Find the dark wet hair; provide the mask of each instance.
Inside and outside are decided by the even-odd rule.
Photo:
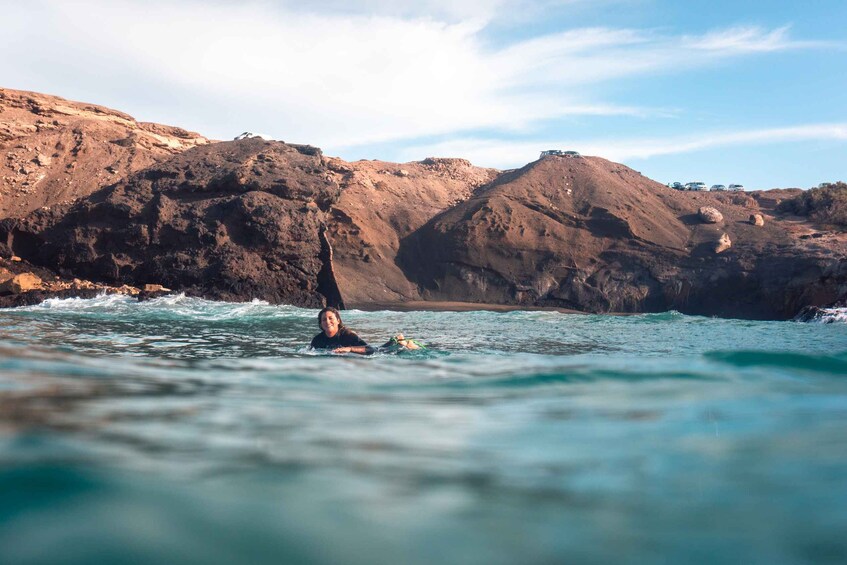
[[[324,313],[329,312],[333,313],[337,319],[339,324],[339,331],[344,328],[344,326],[339,310],[333,307],[326,307],[321,309],[317,317],[318,324],[319,328],[323,329],[321,326],[321,320]]]

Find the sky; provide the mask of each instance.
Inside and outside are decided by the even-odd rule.
[[[573,150],[623,163],[660,182],[740,183],[751,189],[810,186],[847,178],[847,0],[689,2],[681,0],[311,0],[108,0],[0,0],[0,87],[41,92],[118,109],[138,119],[182,127],[215,139],[228,140],[247,130],[280,140],[318,146],[327,154],[348,160],[369,159],[403,162],[431,157],[461,157],[481,166],[511,169],[535,160],[543,149]]]

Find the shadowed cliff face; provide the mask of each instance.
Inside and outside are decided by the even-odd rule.
[[[0,217],[21,217],[44,206],[50,206],[86,196],[135,172],[167,159],[189,148],[210,143],[208,139],[198,134],[174,127],[151,123],[138,122],[129,115],[105,107],[66,100],[58,97],[0,88],[0,168]]]
[[[847,290],[847,267],[844,262],[845,236],[834,234],[827,247],[809,245],[786,219],[773,216],[772,201],[769,208],[747,194],[688,193],[673,191],[624,166],[598,158],[549,157],[502,176],[468,200],[439,215],[401,241],[397,260],[409,277],[419,285],[423,300],[470,301],[570,308],[594,312],[642,312],[675,309],[685,313],[758,318],[788,318],[809,301],[832,302]],[[718,224],[705,224],[697,214],[701,206],[717,206],[725,217]],[[733,243],[729,250],[715,254],[715,243],[725,233]],[[763,227],[749,224],[751,213],[764,213],[768,219]]]
[[[402,239],[415,231],[437,214],[467,199],[479,187],[496,178],[498,171],[477,167],[462,159],[430,159],[422,161],[400,164],[377,161],[360,161],[349,163],[336,159],[329,160],[329,164],[342,188],[341,198],[332,206],[328,226],[328,237],[333,243],[335,272],[348,308],[375,303],[389,303],[420,299],[418,288],[397,264],[397,253]]]
[[[327,299],[319,290],[329,293],[331,303],[341,301],[324,261],[330,259],[320,240],[327,208],[338,198],[339,189],[328,172],[318,149],[252,139],[194,148],[74,204],[39,211],[22,220],[3,220],[0,229],[11,252],[33,263],[58,269],[60,273],[117,284],[162,284],[173,289],[216,299],[245,300],[256,298],[305,306],[322,306]]]

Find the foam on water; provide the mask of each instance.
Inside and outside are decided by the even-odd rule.
[[[216,320],[234,320],[248,318],[269,318],[314,317],[312,310],[282,305],[271,305],[265,301],[254,299],[250,302],[236,303],[217,302],[187,296],[181,293],[156,298],[140,302],[129,296],[114,294],[104,294],[92,299],[69,298],[65,299],[49,299],[38,305],[24,307],[11,310],[26,312],[40,312],[47,309],[53,312],[77,315],[105,315],[110,316],[127,315],[137,318],[175,318]]]
[[[813,322],[822,323],[847,323],[847,307],[843,307],[839,308],[822,308],[820,316],[816,316]]]
[[[75,297],[69,298],[50,298],[37,305],[27,306],[14,309],[20,311],[29,311],[52,310],[60,311],[64,310],[75,311],[85,311],[112,307],[119,304],[137,302],[130,297],[119,294],[107,294],[104,292],[95,298],[87,299]]]

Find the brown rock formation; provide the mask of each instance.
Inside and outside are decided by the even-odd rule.
[[[0,227],[0,257],[23,256],[22,264],[4,260],[0,279],[7,281],[27,270],[42,279],[46,288],[0,296],[0,305],[30,303],[53,295],[93,295],[107,287],[145,298],[167,291],[138,291],[148,283],[214,299],[245,300],[256,298],[306,306],[346,303],[355,306],[436,300],[555,307],[597,312],[639,312],[675,309],[686,313],[759,318],[791,318],[802,306],[831,304],[847,294],[847,235],[780,212],[776,205],[798,193],[789,189],[754,193],[691,193],[671,190],[622,165],[594,157],[568,159],[552,156],[507,173],[475,167],[463,159],[434,159],[402,164],[325,158],[317,148],[253,139],[216,144],[178,129],[139,123],[118,112],[50,97],[0,90],[0,139],[7,163],[0,191]],[[720,227],[702,223],[698,211],[707,207],[721,209]],[[751,214],[769,218],[762,226],[750,224]],[[716,243],[724,237],[732,245],[717,252]],[[32,264],[55,269],[61,278]]]
[[[11,216],[20,217],[40,208],[86,196],[107,185],[191,147],[210,143],[205,137],[179,128],[150,123],[138,122],[129,115],[100,106],[70,101],[58,97],[0,88],[0,218]]]
[[[437,214],[468,198],[476,188],[493,180],[497,174],[495,170],[476,167],[464,159],[429,159],[419,162],[399,164],[376,161],[360,161],[349,163],[336,159],[329,160],[329,166],[336,175],[342,188],[341,197],[332,207],[327,234],[332,243],[334,272],[348,307],[373,303],[385,303],[419,299],[418,289],[397,264],[397,253],[402,239],[415,231]]]
[[[402,165],[373,161],[345,162],[338,159],[324,159],[316,149],[248,139],[239,143],[195,150],[120,182],[75,205],[66,204],[38,211],[24,220],[5,221],[3,231],[7,253],[19,253],[29,260],[86,278],[114,284],[128,282],[142,286],[148,279],[161,281],[177,289],[222,299],[247,299],[255,297],[313,306],[325,301],[341,304],[336,279],[347,289],[353,304],[394,301],[417,297],[417,287],[408,281],[395,262],[400,239],[418,228],[437,213],[468,197],[473,189],[493,179],[495,170],[478,168],[461,159],[433,159]],[[228,192],[239,200],[226,212],[203,209]],[[285,248],[287,238],[299,242],[300,247]],[[292,162],[291,154],[310,161],[305,164]],[[285,192],[300,184],[297,195]],[[246,257],[241,251],[253,247]],[[336,202],[339,188],[344,195]],[[327,216],[330,201],[335,204]]]
[[[723,253],[725,251],[731,248],[732,242],[730,238],[727,233],[722,233],[718,239],[715,244],[714,251],[717,254]]]
[[[719,195],[673,191],[623,166],[597,158],[567,159],[548,157],[504,175],[469,199],[435,218],[401,243],[399,259],[410,278],[420,284],[424,300],[451,300],[555,306],[586,311],[661,311],[675,308],[681,312],[741,317],[788,318],[807,303],[829,304],[847,290],[847,233],[834,238],[828,247],[813,247],[800,240],[795,232],[777,220],[759,228],[748,224],[750,196]],[[724,229],[700,223],[698,208],[719,203],[724,211]],[[724,231],[733,242],[732,251],[714,255],[714,243]]]
[[[34,290],[41,290],[43,287],[43,283],[40,277],[30,272],[26,272],[15,275],[8,279],[0,283],[0,293],[10,293],[17,294]]]
[[[5,250],[33,263],[58,269],[60,273],[117,285],[126,283],[137,286],[153,283],[215,299],[240,300],[255,298],[311,306],[340,302],[334,280],[327,273],[324,259],[328,252],[320,241],[327,207],[337,199],[339,190],[317,148],[250,139],[193,148],[162,164],[150,168],[74,204],[40,210],[23,219],[0,221],[0,235],[5,235]]]
[[[100,294],[113,294],[117,293],[134,296],[139,295],[139,289],[125,285],[118,287],[76,279],[70,280],[59,277],[50,270],[30,264],[19,259],[16,261],[0,258],[0,307],[13,307],[30,305],[39,303],[49,298],[64,298],[77,297],[92,298]]]
[[[698,209],[698,214],[701,220],[705,223],[715,224],[723,221],[723,216],[719,210],[712,206],[703,206]]]

